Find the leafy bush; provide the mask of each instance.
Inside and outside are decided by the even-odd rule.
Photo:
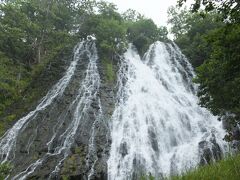
[[[12,169],[12,166],[8,163],[2,163],[4,164],[0,164],[0,180],[3,180],[8,176]]]
[[[142,55],[146,52],[147,48],[148,50],[149,45],[158,40],[166,40],[167,38],[167,31],[166,27],[162,27],[158,28],[154,22],[150,19],[142,18],[140,20],[134,21],[128,23],[128,37],[129,41],[133,43],[133,44],[138,50],[141,56]]]

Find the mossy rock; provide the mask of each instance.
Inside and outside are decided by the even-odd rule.
[[[61,175],[61,180],[69,180],[70,179],[69,176],[65,175],[63,175],[62,177]]]
[[[110,61],[112,60],[106,59],[103,60],[103,65],[104,69],[107,82],[111,83],[115,81],[116,79],[116,74],[113,63]]]
[[[86,159],[86,151],[85,146],[81,145],[83,146],[78,146],[73,148],[72,151],[73,155],[72,153],[69,157],[68,156],[64,162],[63,166],[61,170],[61,179],[66,179],[70,177],[71,176],[75,176],[81,174],[85,171]]]

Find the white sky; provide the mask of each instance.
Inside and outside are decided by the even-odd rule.
[[[119,11],[119,12],[123,12],[130,8],[136,10],[140,13],[144,15],[149,18],[153,19],[154,22],[159,26],[167,26],[167,11],[168,7],[172,5],[176,5],[177,1],[178,0],[106,0],[115,4],[116,4]]]

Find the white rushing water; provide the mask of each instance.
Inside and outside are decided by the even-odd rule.
[[[192,85],[193,70],[191,66],[175,45],[167,44],[157,42],[150,47],[143,61],[131,45],[128,50],[124,55],[124,59],[118,76],[119,84],[118,101],[112,117],[111,128],[112,143],[108,163],[108,179],[112,180],[135,179],[139,179],[139,176],[150,174],[156,177],[162,177],[183,172],[198,165],[202,158],[206,164],[207,159],[203,158],[204,148],[208,150],[212,160],[216,159],[216,149],[224,153],[227,147],[225,143],[222,139],[224,135],[224,131],[220,122],[205,109],[200,107],[196,95],[196,87]]]
[[[100,112],[95,112],[95,119],[92,129],[92,136],[94,136],[95,121],[100,120],[102,111],[101,110],[101,102],[97,95],[100,84],[100,77],[98,72],[97,63],[98,58],[95,43],[91,41],[84,41],[79,43],[74,50],[74,57],[69,68],[67,70],[64,77],[55,85],[53,87],[41,101],[34,111],[30,112],[29,114],[17,121],[13,127],[5,133],[5,134],[0,140],[0,148],[1,162],[10,161],[8,160],[14,161],[14,154],[16,143],[18,139],[18,135],[26,128],[30,121],[34,121],[39,112],[52,105],[55,98],[61,96],[65,90],[74,74],[78,63],[82,55],[86,54],[89,60],[89,63],[86,70],[85,77],[80,84],[77,94],[73,102],[71,102],[66,110],[66,113],[72,112],[72,116],[70,121],[64,131],[63,130],[65,118],[58,116],[56,124],[53,128],[53,133],[46,145],[48,149],[48,152],[31,164],[24,171],[17,174],[11,179],[25,179],[34,172],[34,171],[51,157],[55,157],[57,159],[55,168],[50,175],[48,179],[55,179],[55,175],[57,175],[63,162],[68,156],[70,152],[70,149],[75,141],[77,131],[81,122],[87,114],[93,100],[96,100]],[[94,154],[94,137],[90,137],[89,154]],[[88,163],[88,165],[91,170],[89,177],[93,172],[94,164]],[[57,146],[52,144],[57,142]],[[31,141],[28,146],[31,147]]]

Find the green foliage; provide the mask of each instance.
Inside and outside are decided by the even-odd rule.
[[[123,13],[122,16],[125,21],[131,21],[135,22],[139,20],[144,19],[144,16],[140,14],[140,13],[135,10],[131,9],[129,9]]]
[[[12,166],[8,163],[2,163],[4,164],[0,164],[0,180],[4,180],[8,175],[11,171],[12,170]]]
[[[123,42],[124,42],[125,38],[126,30],[123,23],[122,22],[115,19],[104,19],[100,17],[99,23],[98,26],[96,26],[94,35],[95,34],[99,43],[100,50],[102,51],[102,54],[106,54],[110,56],[112,56],[114,52],[115,53],[118,52],[118,45]]]
[[[201,9],[204,9],[206,13],[207,12],[213,11],[215,10],[220,14],[221,14],[223,19],[228,21],[231,23],[239,23],[240,21],[239,11],[240,7],[240,1],[238,0],[221,0],[223,1],[215,0],[202,0],[204,1],[199,0],[195,0],[193,4],[192,5],[191,11],[193,12],[197,12]],[[181,6],[187,1],[185,0],[178,0],[178,4]]]
[[[57,2],[44,0],[40,2],[36,0],[21,0],[17,1],[10,1],[0,4],[0,116],[2,117],[8,107],[19,100],[23,99],[26,89],[32,89],[30,87],[34,80],[43,72],[46,67],[55,57],[71,45],[71,49],[76,40],[75,35],[69,32],[73,29],[73,17],[76,10],[69,6],[74,2],[72,1],[65,1],[61,0]],[[3,118],[1,118],[0,127],[0,136],[3,133],[6,126],[16,119],[15,114],[8,114]],[[24,98],[26,99],[35,99],[36,93],[33,95]]]
[[[211,32],[224,26],[224,23],[219,21],[220,15],[214,12],[207,14],[203,17],[200,13],[193,14],[186,9],[180,9],[172,7],[168,9],[169,22],[172,26],[171,31],[175,37],[175,41],[179,46],[184,54],[188,57],[193,66],[196,67],[200,66],[210,55],[212,51],[212,46],[208,43],[206,38]]]
[[[200,90],[198,94],[200,101],[201,105],[206,107],[210,109],[214,114],[224,116],[230,114],[235,114],[235,120],[239,122],[240,116],[240,93],[240,54],[239,56],[240,48],[239,44],[240,40],[240,25],[229,25],[229,26],[214,32],[208,37],[208,41],[212,43],[212,50],[211,57],[201,66],[197,70],[197,77],[195,81],[200,84]]]
[[[133,19],[134,20],[128,23],[128,37],[129,41],[133,43],[133,44],[138,50],[141,56],[142,55],[147,51],[146,50],[148,49],[149,45],[158,40],[167,40],[167,29],[166,27],[162,27],[158,28],[151,19],[142,18],[136,21]]]
[[[29,79],[29,74],[23,64],[17,64],[2,53],[0,53],[0,103],[0,115],[4,110],[6,106],[10,105],[13,101],[17,100],[22,92],[26,87],[28,83]]]
[[[69,177],[67,176],[62,176],[62,178],[61,176],[62,180],[69,180]]]
[[[0,21],[0,51],[4,52],[6,56],[7,56],[15,61],[18,61],[25,64],[32,65],[33,63],[40,62],[44,55],[46,55],[51,51],[53,46],[55,46],[60,43],[55,39],[65,39],[66,35],[70,36],[68,32],[71,28],[71,14],[70,9],[66,8],[66,4],[63,0],[57,3],[54,1],[46,1],[40,2],[36,0],[30,0],[28,1],[14,1],[13,3],[1,4],[0,7],[1,16]]]
[[[115,6],[111,3],[101,2],[97,4],[98,9],[98,13],[96,14],[91,15],[87,17],[85,22],[81,25],[81,31],[79,31],[79,33],[80,37],[85,38],[89,35],[93,35],[96,37],[97,41],[97,45],[99,49],[99,54],[102,59],[106,58],[112,60],[114,55],[121,53],[126,45],[126,39],[125,37],[126,33],[126,29],[125,25],[121,16],[116,10]]]
[[[181,176],[176,176],[169,179],[176,180],[222,180],[226,180],[224,179],[233,180],[238,180],[240,177],[240,170],[239,172],[240,166],[240,155],[235,155],[237,156],[231,156],[225,159],[220,161],[213,164],[208,165],[199,167],[194,170],[191,171],[186,173]]]
[[[113,82],[116,78],[116,76],[113,65],[111,62],[112,61],[106,60],[104,60],[104,65],[106,76],[108,82]]]
[[[158,28],[151,19],[146,18],[137,12],[133,10],[129,9],[122,15],[116,12],[116,7],[111,3],[101,2],[97,4],[98,10],[98,14],[90,15],[85,22],[81,25],[80,37],[85,37],[90,34],[94,34],[97,40],[97,44],[100,49],[100,57],[107,54],[107,58],[111,60],[115,54],[122,54],[126,47],[128,42],[130,42],[134,44],[141,54],[145,52],[150,44],[158,40],[167,40],[167,36],[168,32],[166,27],[162,27]]]
[[[189,13],[186,7],[182,9],[178,8],[179,7],[170,6],[168,9],[167,14],[168,12],[168,24],[171,24],[171,32],[174,36],[176,40],[177,39],[184,34],[188,32],[189,28],[190,28],[188,22],[192,22],[187,20],[190,19],[192,15],[193,14]]]

